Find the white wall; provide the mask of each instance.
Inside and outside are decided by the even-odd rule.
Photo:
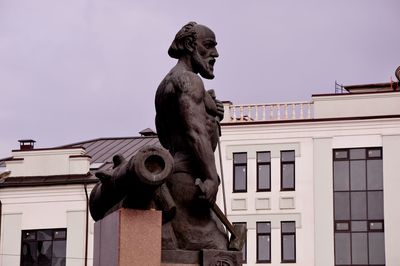
[[[279,221],[286,220],[296,220],[297,229],[296,233],[297,243],[297,263],[290,265],[319,266],[334,266],[333,199],[333,187],[332,150],[338,148],[375,147],[383,147],[384,175],[384,187],[386,259],[388,265],[397,265],[400,260],[398,249],[400,245],[400,231],[397,224],[400,219],[398,209],[396,205],[399,186],[400,160],[398,155],[400,150],[400,118],[377,119],[315,122],[281,123],[271,124],[235,125],[223,126],[221,140],[227,197],[228,216],[232,222],[248,222],[248,265],[255,265],[256,247],[256,221],[272,221],[272,263],[267,265],[280,265],[280,236]],[[280,179],[279,150],[295,149],[296,153],[296,191],[290,192],[280,192]],[[272,185],[272,192],[256,192],[255,151],[271,151],[272,155],[271,163]],[[232,163],[232,152],[248,152],[248,193],[232,193],[233,161]],[[294,207],[289,209],[280,208],[283,197],[294,198]]]
[[[313,96],[314,110],[314,118],[329,118],[348,117],[371,116],[387,115],[400,114],[400,92],[392,92],[388,93],[360,94],[339,94],[327,96]]]
[[[2,203],[2,222],[1,247],[0,254],[3,254],[1,258],[2,266],[17,266],[20,264],[21,230],[38,229],[67,228],[67,265],[73,266],[84,265],[85,228],[86,198],[83,185],[65,185],[63,186],[31,187],[21,188],[2,188],[0,191],[0,199]],[[90,266],[93,258],[93,220],[89,217],[89,248],[88,257]],[[88,194],[93,187],[93,184],[88,187]]]
[[[400,179],[400,134],[396,135],[383,135],[383,161],[384,183],[384,203],[385,207],[384,210],[385,244],[386,266],[398,266],[400,263],[400,254],[399,250],[400,244],[400,226],[399,228],[400,215],[398,203],[399,203]]]
[[[16,160],[6,161],[6,168],[11,171],[10,177],[21,176],[40,176],[63,175],[85,174],[89,172],[90,164],[90,158],[84,156],[85,152],[84,148],[73,148],[69,149],[58,149],[40,150],[18,151],[13,151],[12,156],[16,159],[23,159],[21,160]]]

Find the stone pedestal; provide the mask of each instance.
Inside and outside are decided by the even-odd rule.
[[[161,212],[152,210],[119,209],[94,224],[94,266],[127,266],[138,265],[159,266],[161,259]]]

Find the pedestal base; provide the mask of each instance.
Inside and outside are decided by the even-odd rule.
[[[156,266],[160,265],[161,257],[161,211],[145,210],[119,209],[95,223],[94,228],[94,266],[122,266],[143,265]]]

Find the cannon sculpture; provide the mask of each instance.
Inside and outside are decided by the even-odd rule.
[[[113,156],[113,170],[109,172],[100,171],[95,174],[99,181],[95,186],[90,194],[89,207],[92,218],[97,221],[114,211],[120,208],[143,209],[141,210],[156,209],[163,211],[163,220],[167,220],[175,214],[175,204],[164,182],[173,170],[173,158],[167,150],[157,146],[146,146],[141,149],[130,160],[126,160],[120,155]]]

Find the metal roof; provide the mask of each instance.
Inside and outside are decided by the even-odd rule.
[[[112,160],[113,156],[117,154],[122,155],[127,161],[140,150],[143,146],[154,145],[159,146],[161,145],[156,134],[152,136],[124,137],[106,138],[100,138],[49,148],[50,149],[77,148],[84,148],[87,156],[91,156],[90,163],[101,167],[91,170],[86,176],[82,176],[75,178],[68,176],[41,177],[23,177],[16,179],[14,177],[10,178],[6,178],[0,181],[0,187],[46,185],[67,184],[78,183],[97,182],[97,179],[94,174],[98,171],[106,171],[111,169],[113,165]],[[5,166],[5,161],[11,159],[10,157],[8,158],[0,159],[0,166]],[[53,182],[55,177],[58,182]]]
[[[91,156],[91,163],[112,163],[112,159],[114,155],[118,154],[123,156],[127,160],[128,160],[139,151],[142,147],[150,145],[155,145],[159,146],[160,144],[157,136],[140,136],[138,137],[129,137],[107,138],[100,138],[66,145],[57,147],[58,148],[76,148],[81,147],[85,149],[87,155]]]

